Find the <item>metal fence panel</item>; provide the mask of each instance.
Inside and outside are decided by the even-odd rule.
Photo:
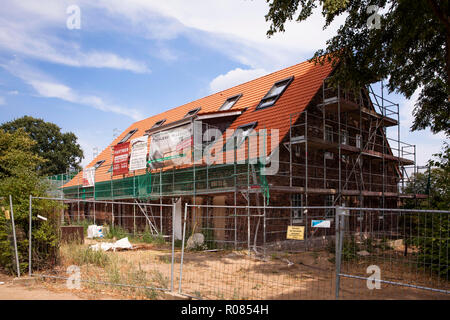
[[[153,297],[155,291],[173,291],[174,255],[174,232],[172,225],[174,210],[174,204],[164,204],[111,201],[76,200],[30,197],[30,223],[31,229],[29,245],[29,274],[38,278],[73,281],[75,272],[78,278],[78,282],[94,290],[107,286],[113,286],[121,289],[123,294],[141,294],[148,297]],[[61,232],[57,233],[54,243],[58,243],[58,246],[52,246],[53,242],[43,238],[43,232],[47,227],[59,230],[62,225],[83,226],[85,231],[90,224],[104,225],[104,238],[89,239],[85,238],[82,244],[74,242],[61,242]],[[133,249],[129,250],[112,249],[104,252],[101,247],[127,236],[133,243]],[[49,211],[44,204],[54,200],[61,205],[60,209]]]
[[[142,203],[122,201],[103,201],[74,199],[35,198],[30,196],[29,275],[47,279],[73,280],[73,270],[78,270],[80,283],[95,290],[103,286],[123,287],[122,293],[139,294],[152,298],[156,290],[176,292],[199,299],[423,299],[450,299],[448,254],[449,228],[449,211],[327,207],[299,207],[202,205],[174,203]],[[46,228],[59,228],[63,225],[79,225],[85,228],[94,223],[107,226],[112,236],[132,238],[136,250],[108,252],[90,250],[91,245],[107,241],[86,239],[84,244],[64,243],[55,247],[44,237]],[[55,201],[60,204],[57,210],[49,210],[48,201]],[[297,227],[295,237],[288,240],[288,228]],[[54,243],[60,243],[61,235],[59,231]]]
[[[337,283],[341,285],[336,292],[336,297],[344,298],[371,299],[450,299],[450,294],[448,253],[449,233],[449,211],[425,210],[380,209],[376,208],[339,208],[337,217],[342,225],[337,229],[337,234],[341,240],[337,249]]]
[[[334,264],[332,260],[334,253],[334,207],[288,207],[197,205],[186,204],[184,215],[184,231],[179,282],[179,293],[203,299],[334,299]],[[287,239],[287,228],[294,225],[303,227],[303,240]],[[328,228],[312,227],[313,221],[326,220]],[[201,244],[193,244],[193,239],[199,234],[203,234]]]

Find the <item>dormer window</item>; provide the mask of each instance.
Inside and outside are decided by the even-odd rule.
[[[250,135],[252,131],[256,126],[258,122],[254,122],[244,125],[243,125],[237,128],[233,134],[228,140],[224,148],[226,150],[232,149],[233,144],[234,146],[234,141],[236,141],[235,148],[238,149],[245,141]]]
[[[94,166],[95,169],[98,169],[105,161],[106,160],[101,160],[97,162],[96,163]]]
[[[165,123],[166,119],[164,119],[159,121],[158,121],[153,125],[151,129],[153,129],[159,127],[163,124]]]
[[[232,108],[242,95],[243,94],[241,94],[230,97],[224,103],[219,109],[219,111],[224,111],[229,110]]]
[[[196,115],[201,109],[200,106],[199,108],[193,109],[186,113],[187,114],[183,117],[185,118]]]
[[[138,131],[138,129],[134,129],[130,131],[117,143],[119,144],[123,143],[129,140],[129,139],[134,133]]]
[[[275,104],[275,103],[281,96],[286,89],[293,80],[294,78],[292,75],[292,77],[276,82],[269,91],[262,99],[256,109],[257,110],[266,108],[271,106]]]

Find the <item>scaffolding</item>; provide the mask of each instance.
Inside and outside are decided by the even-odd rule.
[[[328,85],[329,80],[325,79],[321,91],[315,98],[307,109],[299,113],[291,115],[289,138],[284,144],[290,158],[282,163],[284,168],[280,172],[289,182],[289,189],[305,194],[305,205],[309,205],[308,196],[312,194],[328,194],[334,196],[333,205],[346,205],[343,198],[351,196],[359,196],[359,203],[353,205],[364,206],[364,199],[368,197],[377,197],[381,199],[380,208],[386,208],[386,197],[417,197],[417,194],[404,195],[399,187],[410,181],[407,175],[408,167],[417,172],[416,166],[415,147],[400,140],[400,130],[399,105],[384,98],[382,93],[378,96],[371,87],[357,91],[345,91]],[[389,127],[395,128],[393,137],[386,132]]]
[[[64,198],[75,203],[84,200],[117,200],[135,202],[150,202],[162,204],[174,203],[181,199],[192,206],[188,225],[191,230],[200,222],[206,229],[213,219],[209,212],[198,214],[204,218],[197,219],[197,205],[214,205],[216,195],[223,197],[220,204],[231,206],[224,215],[241,216],[246,214],[248,218],[246,222],[236,218],[227,218],[222,229],[230,231],[231,242],[237,243],[237,228],[248,228],[247,235],[254,234],[256,245],[258,230],[262,229],[259,216],[266,216],[265,206],[303,207],[307,206],[330,207],[338,205],[361,207],[369,207],[375,205],[380,208],[396,208],[402,198],[416,199],[424,196],[416,194],[402,194],[405,185],[414,181],[408,173],[417,173],[415,146],[400,141],[400,128],[399,105],[386,99],[382,91],[378,96],[370,86],[353,92],[329,85],[329,79],[325,79],[321,89],[304,110],[290,115],[288,134],[281,138],[278,146],[279,158],[270,160],[278,162],[279,170],[275,175],[264,175],[262,169],[266,165],[250,157],[250,137],[243,142],[244,161],[238,161],[238,150],[234,148],[234,162],[208,165],[204,160],[188,165],[139,170],[126,176],[113,176],[112,166],[100,164],[95,173],[108,174],[111,179],[96,182],[90,187],[83,187],[82,175],[77,174],[71,186],[62,188]],[[304,212],[290,211],[287,224],[305,223]],[[325,210],[322,217],[329,218],[333,210]],[[257,212],[250,213],[250,206],[258,207]],[[310,216],[320,216],[319,212],[308,212]],[[163,206],[159,214],[163,216]],[[195,152],[193,145],[190,153]],[[111,164],[113,155],[111,148]]]

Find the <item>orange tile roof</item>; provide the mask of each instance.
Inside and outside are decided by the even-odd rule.
[[[130,139],[136,138],[144,135],[146,130],[150,129],[157,121],[166,119],[165,124],[180,120],[191,110],[201,106],[201,113],[217,112],[226,99],[241,93],[241,97],[230,110],[248,109],[234,120],[228,129],[235,129],[242,125],[257,121],[256,129],[279,129],[280,142],[289,131],[291,114],[302,112],[322,85],[322,81],[332,72],[331,62],[323,65],[316,65],[312,62],[306,61],[244,83],[158,114],[132,124],[93,160],[87,167],[92,167],[97,161],[105,160],[101,167],[97,169],[95,178],[96,182],[106,181],[111,179],[110,169],[112,161],[111,147],[115,145],[130,131],[134,129],[139,129]],[[285,79],[294,75],[293,81],[273,106],[259,110],[255,110],[261,100],[271,88],[275,82]],[[82,172],[81,172],[63,187],[82,185]],[[145,173],[145,170],[138,170],[133,174],[138,175]],[[123,176],[117,176],[112,179],[121,179]],[[130,172],[126,177],[134,175]],[[298,119],[293,117],[293,122]]]

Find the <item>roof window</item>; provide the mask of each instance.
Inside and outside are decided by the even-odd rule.
[[[129,139],[134,133],[138,131],[138,129],[134,129],[130,131],[117,143],[119,144],[123,143],[129,140]]]
[[[231,109],[239,99],[242,95],[243,94],[241,94],[230,97],[224,103],[219,109],[219,111],[225,111]]]
[[[292,77],[276,82],[269,91],[262,99],[256,109],[257,110],[266,108],[271,106],[274,105],[277,100],[278,100],[294,78],[293,75]]]
[[[158,121],[153,125],[151,129],[153,129],[159,127],[163,124],[165,123],[166,119],[164,119],[159,121]]]
[[[193,109],[186,113],[186,116],[185,114],[184,118],[196,115],[201,109],[201,107],[198,108],[194,109]]]

